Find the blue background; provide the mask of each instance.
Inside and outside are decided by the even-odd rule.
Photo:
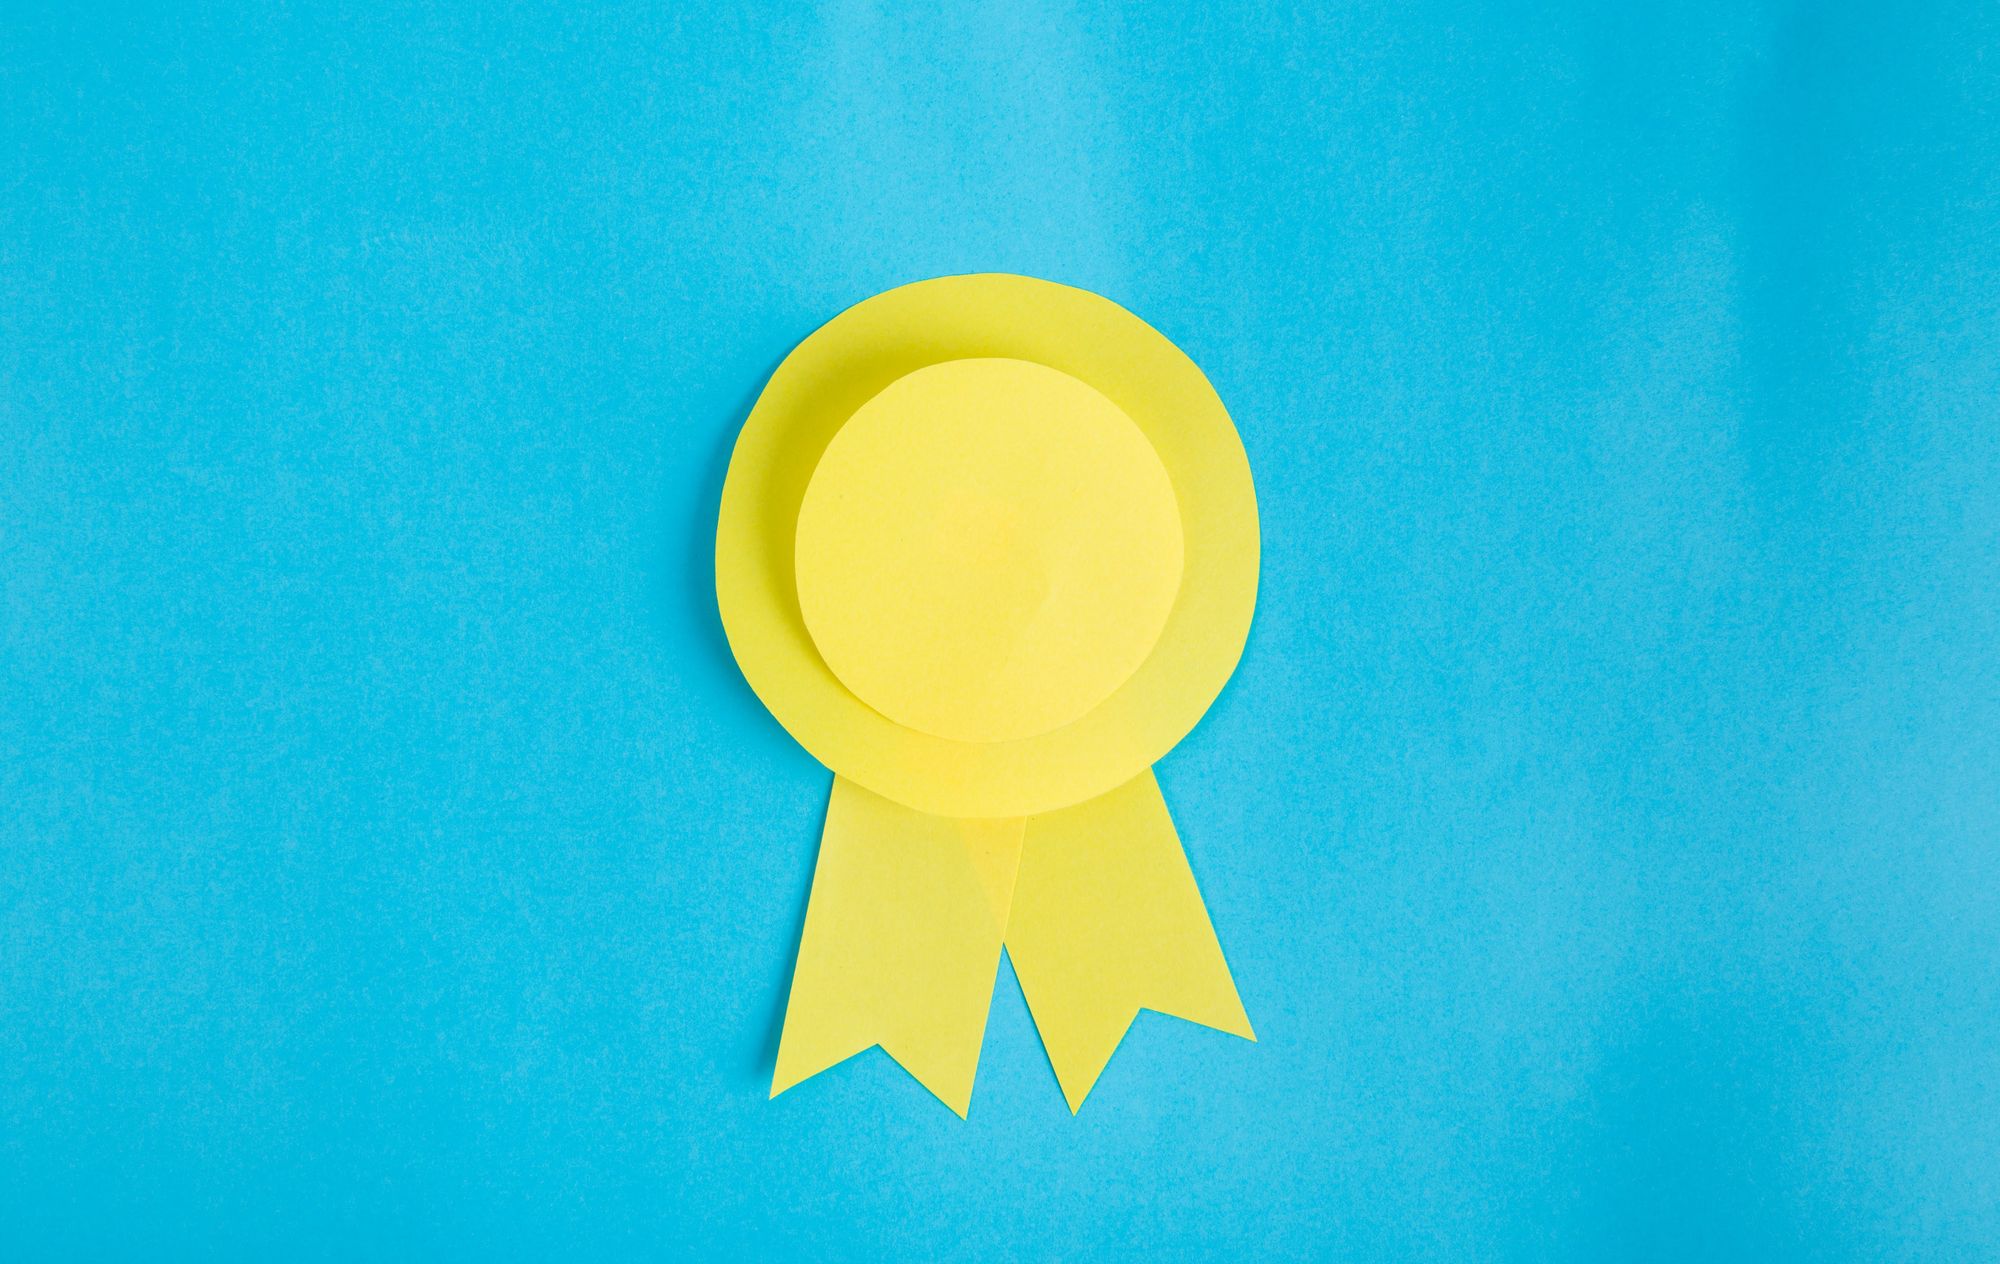
[[[908,17],[864,5],[579,12],[465,2],[399,13],[8,11],[0,60],[0,1252],[12,1256],[1124,1257],[1140,1254],[1398,1259],[1992,1259],[2000,1243],[2000,17],[1994,5],[1342,5],[1323,12],[1027,3]],[[969,1124],[872,1051],[773,1103],[764,1100],[829,779],[760,709],[729,659],[712,601],[712,523],[730,442],[766,375],[800,338],[847,305],[899,282],[968,270],[1015,270],[1097,289],[1144,315],[1201,363],[1236,416],[1257,474],[1266,538],[1259,620],[1235,682],[1160,773],[1261,1043],[1146,1014],[1073,1120],[1003,967]]]

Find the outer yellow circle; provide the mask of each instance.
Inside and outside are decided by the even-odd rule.
[[[716,550],[717,603],[732,650],[756,694],[802,745],[841,776],[916,810],[955,817],[1010,818],[1054,810],[1105,793],[1144,771],[1192,728],[1231,674],[1245,641],[1255,600],[1259,544],[1254,493],[1242,445],[1220,401],[1197,367],[1165,338],[1115,303],[1084,291],[1023,277],[990,274],[937,279],[891,290],[852,307],[802,342],[774,373],[739,436],[723,489]],[[1165,627],[1145,661],[1103,701],[1072,722],[1032,737],[996,742],[958,742],[897,723],[865,703],[841,683],[814,647],[800,608],[794,565],[799,510],[814,470],[840,426],[890,383],[930,364],[985,357],[1026,360],[1069,374],[1102,393],[1142,430],[1168,473],[1179,508],[1185,553],[1181,585]]]
[[[1067,374],[1024,360],[986,358],[946,361],[898,378],[859,409],[835,435],[814,471],[800,508],[795,562],[801,613],[817,649],[843,685],[894,722],[965,743],[1034,737],[1073,722],[1101,702],[1146,659],[1167,621],[1182,576],[1183,536],[1170,477],[1141,430],[1101,393]]]

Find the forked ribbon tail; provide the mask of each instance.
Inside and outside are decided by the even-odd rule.
[[[836,777],[773,1077],[773,1095],[876,1044],[962,1117],[967,1113],[1000,953],[1004,943],[1071,1111],[1078,1109],[1141,1007],[1255,1039],[1155,779],[1150,770],[1117,790],[1067,809],[1022,820],[956,820],[916,813]]]

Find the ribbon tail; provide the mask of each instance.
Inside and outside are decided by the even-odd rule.
[[[774,1072],[772,1096],[877,1044],[960,1117],[967,1114],[1021,852],[1023,821],[955,820],[918,813],[835,777]]]
[[[1255,1039],[1154,775],[1150,770],[1120,788],[1074,807],[1028,819],[1006,946],[1034,1020],[1071,1110],[1078,1110],[1141,1008],[1151,1009],[1244,1037]]]

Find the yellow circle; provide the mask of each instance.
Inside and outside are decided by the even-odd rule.
[[[891,290],[852,307],[803,341],[774,372],[739,434],[722,492],[715,553],[718,610],[733,654],[759,699],[806,749],[842,777],[915,810],[959,818],[1013,818],[1051,811],[1106,793],[1143,772],[1186,735],[1219,693],[1241,655],[1255,602],[1259,543],[1255,500],[1248,462],[1226,411],[1199,369],[1167,339],[1117,304],[1088,292],[1024,277],[990,274],[936,279]],[[795,570],[799,510],[817,465],[841,427],[868,401],[908,373],[947,361],[995,357],[1029,361],[1071,376],[1103,394],[1140,429],[1167,471],[1179,510],[1184,547],[1181,583],[1166,624],[1146,660],[1095,707],[1068,724],[1032,737],[996,742],[958,742],[897,722],[863,701],[837,677],[815,646],[802,614]]]
[[[795,573],[803,618],[818,650],[841,683],[892,721],[961,742],[999,742],[1038,736],[1075,720],[1101,702],[1143,662],[1164,627],[1181,579],[1184,539],[1168,474],[1140,429],[1100,392],[1064,373],[1020,359],[949,360],[899,378],[862,406],[833,438],[810,480],[798,517]]]

